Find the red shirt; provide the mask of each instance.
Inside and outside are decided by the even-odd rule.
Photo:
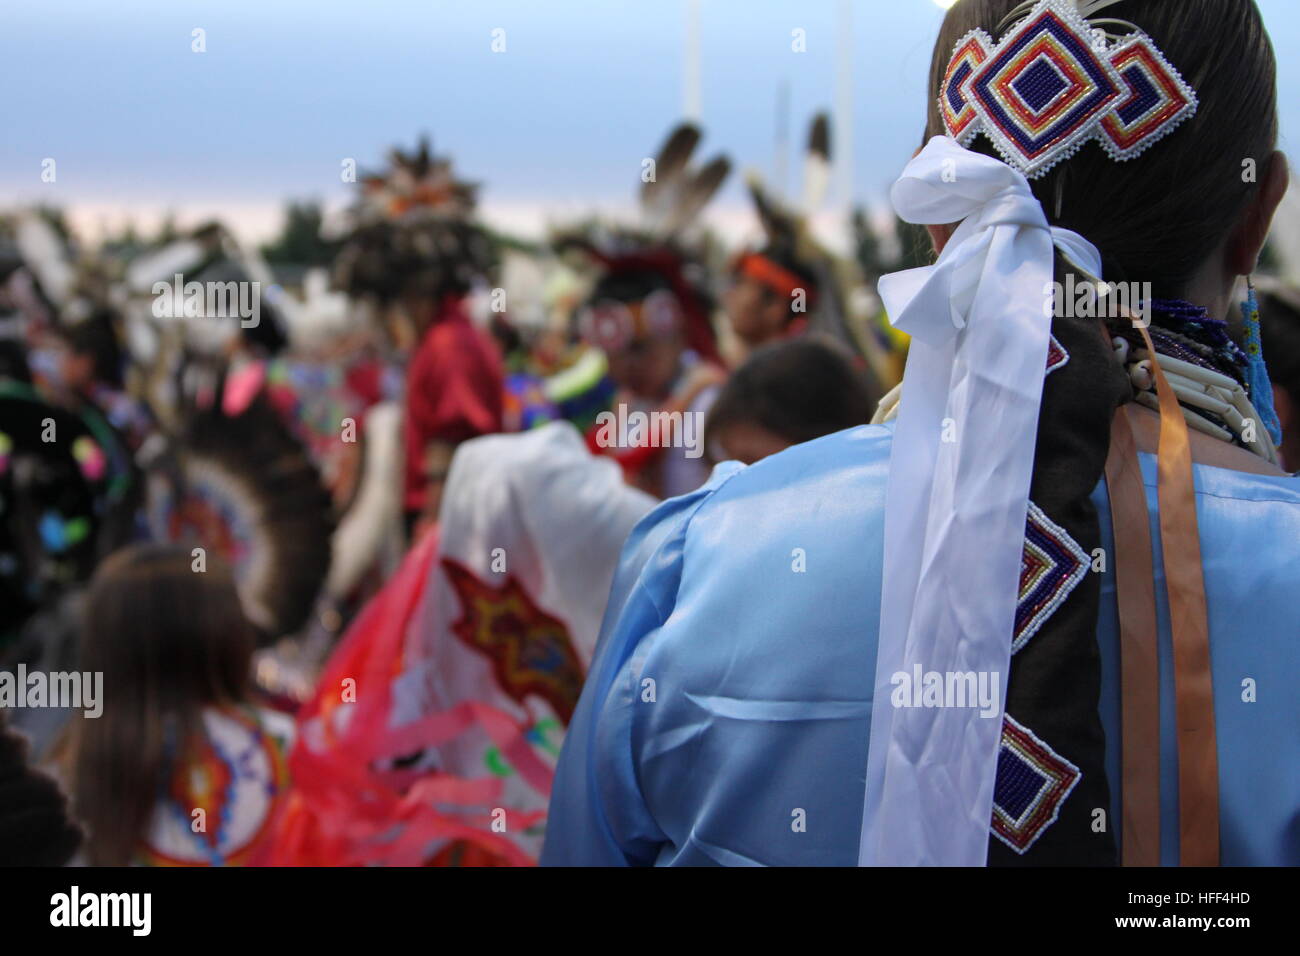
[[[472,325],[461,300],[448,300],[439,319],[427,330],[408,368],[404,422],[405,466],[405,506],[408,511],[423,508],[425,489],[423,470],[424,449],[432,440],[454,444],[478,436],[503,430],[504,372],[499,350],[489,336]]]

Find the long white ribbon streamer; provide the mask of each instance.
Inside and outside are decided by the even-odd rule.
[[[893,324],[911,336],[887,489],[881,619],[860,854],[860,865],[985,865],[1037,426],[1050,332],[1054,245],[1094,277],[1101,274],[1100,254],[1078,234],[1050,226],[1024,175],[998,160],[964,149],[948,137],[934,137],[907,167],[890,194],[900,217],[916,224],[959,224],[934,265],[881,277],[878,288]],[[1000,696],[996,717],[981,716],[980,706],[894,707],[895,675],[925,673],[996,675]]]

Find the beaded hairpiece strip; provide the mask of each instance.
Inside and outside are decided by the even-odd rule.
[[[1095,138],[1116,162],[1133,159],[1193,115],[1198,105],[1196,94],[1143,31],[1116,38],[1082,16],[1073,0],[1040,0],[999,43],[982,30],[972,31],[959,39],[941,84],[939,105],[948,135],[967,147],[978,132],[985,133],[1005,161],[1031,179],[1040,177]]]
[[[1259,302],[1253,280],[1248,276],[1248,297],[1241,307],[1246,329],[1247,383],[1252,404],[1259,413],[1263,425],[1275,445],[1281,445],[1283,438],[1279,419],[1273,404],[1272,386],[1263,357]]]

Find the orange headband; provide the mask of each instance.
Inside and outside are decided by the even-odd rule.
[[[809,300],[815,299],[815,294],[807,281],[769,258],[758,253],[745,253],[738,257],[734,269],[737,273],[761,283],[779,294],[789,297],[797,290],[803,290]]]

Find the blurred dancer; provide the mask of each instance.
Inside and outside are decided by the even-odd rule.
[[[732,283],[725,296],[725,307],[730,327],[748,351],[766,344],[798,336],[807,330],[809,308],[816,305],[817,288],[815,275],[790,252],[776,245],[739,255],[733,266]]]
[[[592,655],[619,549],[630,530],[655,502],[626,483],[611,460],[591,456],[575,428],[558,421],[524,433],[477,438],[462,445],[455,455],[438,522],[410,551],[397,574],[359,615],[324,669],[315,694],[299,715],[300,734],[291,757],[293,789],[275,829],[273,864],[489,865],[535,863],[545,823],[553,766]]]
[[[502,430],[505,383],[501,357],[492,337],[472,323],[465,298],[475,283],[484,280],[495,259],[488,233],[472,222],[476,187],[455,179],[449,159],[432,156],[425,141],[415,154],[393,149],[391,170],[362,179],[363,197],[353,213],[354,224],[335,265],[335,283],[355,297],[378,303],[396,346],[414,351],[407,370],[404,426],[405,463],[404,504],[409,526],[436,518],[441,491],[455,446],[466,439]]]
[[[810,125],[804,158],[802,194],[796,199],[788,199],[769,189],[755,171],[747,174],[747,188],[764,235],[763,243],[738,255],[732,263],[731,284],[724,301],[730,328],[735,337],[729,356],[738,362],[760,346],[812,332],[843,344],[863,365],[873,352],[872,343],[860,342],[849,321],[847,288],[854,267],[825,248],[812,232],[812,220],[824,201],[830,177],[830,119],[824,112],[815,116]],[[867,355],[858,355],[866,344]]]
[[[702,323],[696,318],[692,337],[691,313],[705,314],[693,301],[689,309],[682,304],[696,293],[682,282],[672,285],[656,259],[615,260],[615,268],[599,281],[579,319],[585,338],[602,349],[608,358],[608,374],[617,387],[612,410],[599,417],[587,437],[593,451],[616,458],[630,483],[657,497],[672,497],[695,489],[707,479],[708,465],[703,456],[703,420],[726,374],[718,362],[711,337],[704,340],[705,355],[689,347],[692,338],[699,342]],[[672,270],[677,260],[665,257],[663,269]],[[633,430],[639,415],[645,424],[639,433]],[[655,428],[656,421],[672,423],[665,428]]]
[[[615,458],[629,483],[657,497],[672,497],[695,489],[708,477],[703,456],[703,417],[726,373],[711,318],[715,303],[709,289],[702,251],[683,237],[729,175],[731,163],[724,154],[694,167],[690,161],[702,134],[692,123],[683,123],[674,128],[643,175],[639,192],[639,223],[585,235],[560,237],[559,247],[576,246],[588,255],[598,269],[593,289],[578,315],[578,330],[585,341],[601,349],[608,359],[608,375],[616,389],[611,409],[601,414],[586,435],[592,452]]]
[[[100,308],[84,319],[55,327],[55,335],[61,346],[60,376],[62,385],[79,405],[89,405],[103,417],[122,438],[131,454],[138,451],[153,430],[153,422],[145,406],[127,393],[124,385],[125,353],[120,342],[112,313]]]

